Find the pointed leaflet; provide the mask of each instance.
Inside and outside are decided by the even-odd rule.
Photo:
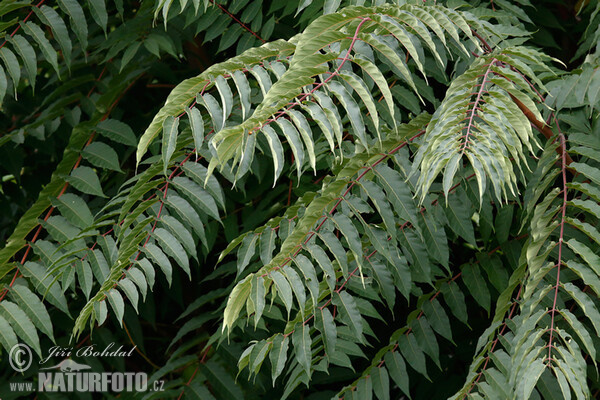
[[[143,272],[145,276],[150,289],[152,289],[153,286],[155,281],[155,272],[154,268],[148,259],[144,258],[139,259],[141,260],[137,260],[137,263],[140,268]]]
[[[327,307],[321,309],[319,306],[315,313],[315,326],[317,330],[319,330],[324,338],[323,341],[325,352],[328,358],[335,352],[336,345],[337,339],[337,329],[333,317],[331,313]]]
[[[373,275],[379,286],[380,290],[390,309],[393,310],[395,303],[395,289],[393,280],[392,275],[386,266],[376,261],[371,262],[369,258],[369,262],[373,272]]]
[[[277,289],[277,292],[282,300],[286,308],[289,319],[290,312],[293,304],[293,296],[291,287],[284,275],[277,271],[271,271],[270,276],[273,280]]]
[[[123,299],[121,295],[117,290],[113,288],[106,295],[111,306],[119,323],[122,328],[122,323],[124,311],[124,303]]]
[[[264,266],[265,265],[269,264],[273,257],[272,255],[275,248],[275,242],[276,232],[274,228],[267,227],[260,235],[259,247],[260,249],[260,259]]]
[[[90,9],[92,16],[94,20],[103,30],[106,34],[108,18],[106,7],[104,0],[88,0],[89,6],[90,4]]]
[[[426,242],[429,253],[433,258],[448,269],[449,265],[449,254],[448,241],[444,227],[436,218],[432,213],[424,213],[419,216],[425,244]]]
[[[434,333],[425,315],[413,320],[411,326],[415,335],[417,342],[423,351],[428,354],[441,370],[441,366],[439,360],[439,347]]]
[[[336,291],[333,297],[333,303],[341,314],[343,322],[350,327],[355,336],[356,340],[360,343],[364,343],[363,328],[363,323],[362,318],[357,306],[354,298],[345,290],[339,293]]]
[[[394,170],[385,165],[380,164],[373,169],[378,178],[379,182],[387,194],[387,197],[390,201],[399,217],[410,222],[414,227],[418,227],[417,216],[417,210],[413,200],[412,194],[407,184],[397,171]]]
[[[278,376],[282,373],[286,363],[289,344],[289,337],[279,334],[273,339],[273,345],[271,351],[269,355],[272,368],[272,376],[273,386],[275,386],[275,382]]]
[[[62,50],[62,53],[68,67],[71,63],[72,43],[69,36],[69,32],[64,22],[57,12],[52,8],[42,4],[40,7],[33,7],[33,10],[41,21],[50,27],[54,37],[58,42]]]
[[[65,180],[78,190],[83,193],[101,197],[106,197],[104,194],[98,177],[93,169],[86,166],[80,166],[73,170],[69,176],[65,177]]]
[[[95,166],[103,168],[107,168],[118,172],[122,172],[119,163],[118,156],[114,149],[106,144],[101,142],[93,142],[88,145],[82,150],[81,155],[87,160]]]
[[[376,396],[380,400],[389,400],[390,398],[389,377],[388,372],[385,366],[379,366],[371,369],[371,378],[373,382],[373,390]]]
[[[251,69],[249,71],[257,80],[261,89],[263,97],[268,93],[272,85],[272,81],[267,71],[259,65],[256,65]]]
[[[167,256],[163,252],[160,248],[153,243],[147,243],[143,249],[144,253],[160,267],[166,278],[169,286],[170,287],[172,280],[172,266]]]
[[[136,55],[139,48],[142,43],[143,42],[134,42],[134,43],[127,47],[127,48],[123,53],[120,66],[119,73],[125,68],[134,57]]]
[[[197,104],[203,105],[208,111],[211,117],[213,125],[214,132],[217,133],[223,129],[225,121],[223,118],[223,112],[221,107],[215,98],[209,93],[202,94],[204,95],[198,94],[197,97]]]
[[[287,264],[282,270],[283,273],[290,283],[290,285],[298,302],[300,312],[303,318],[305,314],[306,298],[306,294],[304,289],[304,285],[300,277],[296,271]]]
[[[93,284],[93,273],[89,264],[87,260],[78,260],[75,266],[79,285],[85,296],[87,301],[89,298]]]
[[[574,299],[587,317],[590,321],[594,327],[596,334],[600,336],[600,314],[596,306],[589,296],[576,286],[569,282],[563,284],[564,290]]]
[[[157,228],[153,233],[154,237],[165,253],[175,259],[180,266],[186,273],[191,280],[191,274],[189,264],[189,260],[183,248],[178,239],[173,236],[170,232],[162,228]]]
[[[120,280],[118,284],[119,288],[123,291],[132,304],[137,313],[138,312],[138,308],[139,294],[136,285],[127,277]]]
[[[381,139],[379,128],[379,116],[372,93],[361,78],[352,72],[348,71],[345,71],[339,75],[345,82],[348,85],[359,95],[361,101],[366,107],[378,136],[379,142]],[[354,99],[349,95],[350,100],[354,101]],[[354,103],[357,107],[356,103]]]
[[[330,147],[331,152],[333,153],[335,149],[335,144],[333,130],[331,123],[321,107],[317,104],[312,102],[305,105],[301,105],[303,109],[309,113],[314,122],[319,126],[325,137]]]
[[[303,368],[306,375],[310,376],[310,369],[312,361],[311,344],[312,344],[308,325],[302,324],[296,328],[292,336],[292,341],[297,361]]]
[[[38,329],[44,333],[54,342],[53,329],[52,323],[50,317],[46,308],[37,296],[26,286],[18,284],[12,287],[9,292],[9,296],[18,304],[19,304],[24,312]]]
[[[256,247],[256,243],[260,235],[254,234],[250,234],[245,236],[240,247],[239,248],[237,254],[237,273],[239,277],[246,267],[247,267],[255,253]]]
[[[189,177],[210,193],[210,194],[217,202],[222,209],[225,210],[225,203],[223,190],[216,177],[212,174],[209,175],[207,168],[200,164],[187,162],[182,167],[188,177]]]
[[[273,158],[274,168],[274,179],[273,188],[284,166],[283,149],[282,145],[275,130],[268,125],[264,125],[261,129],[261,131],[265,136],[271,150],[271,154]]]
[[[250,100],[250,95],[251,91],[248,80],[243,72],[237,70],[233,72],[232,77],[237,88],[239,94],[242,111],[242,120],[245,120],[250,114],[251,105]]]
[[[265,284],[264,278],[260,276],[256,276],[252,281],[251,299],[254,306],[254,314],[255,330],[262,315],[264,310],[265,304],[265,297],[266,293]]]
[[[252,281],[250,276],[247,276],[244,280],[238,283],[231,292],[228,298],[226,307],[223,314],[223,324],[222,331],[223,333],[227,327],[228,329],[228,336],[239,314],[246,302],[251,292]]]
[[[228,83],[222,75],[218,75],[216,78],[216,86],[218,91],[221,98],[221,101],[223,105],[223,122],[227,119],[231,113],[232,108],[233,104],[233,95]]]
[[[194,141],[194,145],[196,150],[196,161],[199,152],[202,146],[204,139],[204,122],[201,115],[200,111],[195,107],[186,107],[185,112],[187,113]]]
[[[97,281],[102,285],[108,277],[110,273],[110,268],[103,254],[100,250],[97,249],[93,250],[88,250],[88,259],[90,262],[93,273]]]
[[[5,350],[9,350],[18,345],[18,340],[16,335],[13,329],[8,322],[4,317],[0,316],[0,343],[4,348]]]
[[[163,172],[165,176],[168,176],[167,169],[173,153],[174,153],[176,145],[178,133],[179,119],[172,116],[169,116],[164,120],[163,125],[162,148]]]
[[[17,89],[20,80],[21,72],[19,63],[16,57],[12,51],[6,47],[2,47],[0,50],[0,57],[4,63],[12,79],[15,93],[16,97]]]
[[[407,334],[402,334],[398,340],[398,347],[408,364],[417,371],[429,379],[426,368],[426,360],[424,355],[418,343],[417,342],[413,333]]]
[[[469,289],[472,295],[479,304],[489,313],[491,299],[488,287],[486,281],[481,274],[481,272],[478,265],[468,264],[461,268],[463,280],[465,284]]]
[[[0,316],[9,322],[15,333],[26,343],[33,348],[40,357],[42,356],[39,339],[36,328],[30,319],[21,308],[19,308],[16,304],[6,300],[5,300],[0,303]]]
[[[328,84],[329,89],[335,94],[337,98],[343,106],[350,121],[354,134],[359,140],[364,147],[368,149],[369,147],[365,133],[365,126],[361,114],[361,110],[357,103],[350,95],[344,86],[338,82],[334,81],[330,81]]]
[[[300,179],[301,171],[302,167],[304,163],[304,151],[298,132],[294,126],[286,119],[280,118],[277,122],[288,142],[292,150],[294,157],[297,171],[298,179]]]
[[[405,362],[403,358],[398,351],[392,351],[386,353],[384,357],[385,364],[388,370],[390,376],[398,386],[406,395],[410,396],[409,387],[409,381]]]
[[[327,247],[334,256],[340,267],[342,271],[344,278],[348,278],[348,264],[347,255],[345,250],[340,242],[336,236],[331,232],[327,230],[321,230],[317,234]]]
[[[107,301],[104,299],[102,300],[94,303],[93,309],[94,313],[94,317],[98,323],[99,326],[103,324],[106,319],[108,314]]]
[[[316,245],[311,243],[306,246],[306,248],[311,255],[313,259],[315,259],[323,271],[326,282],[332,295],[334,291],[336,283],[336,274],[333,265],[331,261],[325,252],[322,247]]]
[[[393,212],[385,194],[379,186],[373,182],[368,180],[364,180],[359,183],[365,190],[365,191],[375,206],[381,216],[386,228],[386,232],[388,232],[395,243],[397,235],[396,223]]]
[[[172,216],[163,214],[160,218],[161,224],[169,230],[177,239],[183,246],[189,255],[195,258],[197,257],[196,253],[197,253],[195,242],[189,230],[178,220]]]
[[[58,60],[56,52],[46,37],[44,33],[40,27],[32,22],[25,23],[20,23],[26,33],[32,37],[36,41],[40,48],[45,58],[53,67],[57,74],[59,74]]]
[[[474,246],[476,246],[476,242],[474,234],[473,225],[471,221],[472,212],[471,209],[471,204],[464,189],[461,187],[457,187],[453,195],[448,197],[448,207],[445,207],[445,213],[448,219],[450,228],[457,234]]]
[[[193,203],[191,204],[218,221],[220,221],[218,210],[214,198],[209,193],[196,183],[185,177],[179,176],[174,178],[172,182],[179,192],[181,194],[188,198]]]
[[[66,217],[68,221],[80,228],[85,228],[92,224],[94,219],[85,201],[78,196],[71,193],[65,193],[60,197],[52,200],[52,204],[59,209],[62,215]]]
[[[130,146],[136,146],[137,142],[137,139],[132,129],[126,124],[118,120],[112,119],[107,119],[100,122],[96,127],[96,131],[110,139],[116,142],[124,144]]]
[[[18,35],[14,35],[10,40],[18,54],[20,55],[23,62],[29,78],[29,81],[33,89],[35,88],[35,83],[37,72],[37,64],[36,55],[35,51],[29,42],[22,36]]]
[[[350,218],[343,214],[339,214],[332,218],[335,224],[340,231],[347,242],[350,249],[353,253],[356,261],[360,267],[362,264],[362,246],[359,234],[356,228],[350,219]]]
[[[435,331],[447,339],[453,342],[452,335],[452,330],[450,324],[449,319],[443,308],[437,299],[432,299],[432,300],[424,302],[422,307],[424,313],[432,327]]]
[[[313,302],[312,307],[315,308],[318,302],[319,292],[319,282],[316,275],[316,271],[313,264],[307,257],[302,254],[298,254],[294,260],[294,261],[301,271],[305,279],[306,285],[308,288],[312,298]]]
[[[130,280],[136,284],[139,290],[142,295],[144,302],[146,297],[148,286],[148,282],[147,284],[146,278],[141,270],[137,268],[130,268],[126,273]]]
[[[303,141],[308,153],[309,161],[311,167],[316,174],[316,159],[314,147],[314,141],[312,136],[312,132],[309,124],[305,116],[301,113],[295,110],[288,110],[287,113],[290,117],[294,123],[299,132],[302,137]]]
[[[58,0],[58,3],[62,10],[67,13],[70,17],[71,25],[80,43],[83,50],[87,49],[87,44],[88,28],[86,20],[85,15],[82,8],[76,0]]]
[[[453,314],[460,320],[464,323],[468,325],[467,318],[468,320],[466,305],[464,295],[458,286],[454,281],[449,281],[448,284],[443,285],[441,289],[445,301],[448,305]]]
[[[68,315],[69,313],[66,299],[60,286],[57,282],[54,282],[54,276],[52,275],[46,276],[48,271],[39,264],[32,262],[26,262],[25,264],[20,266],[20,271],[25,277],[30,279],[38,293],[39,293],[47,300]]]
[[[6,75],[4,71],[4,69],[0,64],[0,106],[2,105],[4,97],[5,97],[7,89],[8,83]],[[7,138],[7,136],[4,137]]]

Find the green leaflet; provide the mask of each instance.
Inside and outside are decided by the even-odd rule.
[[[80,228],[85,228],[93,223],[94,219],[86,203],[80,197],[70,193],[67,193],[62,196],[53,200],[52,202],[54,206],[58,208],[62,215],[66,217],[68,221]]]
[[[19,63],[16,57],[12,51],[6,47],[2,47],[0,50],[0,58],[4,63],[12,80],[16,98],[18,84],[19,84],[21,74],[20,67]]]
[[[121,167],[120,169],[118,156],[115,150],[107,144],[100,142],[93,142],[84,148],[81,153],[83,157],[95,166],[102,168],[107,168],[118,172],[122,172]]]
[[[204,139],[204,122],[201,115],[200,111],[195,107],[186,107],[185,111],[188,117],[190,123],[190,127],[192,131],[192,135],[194,140],[194,144],[196,151],[196,161],[198,157],[198,153],[202,146]],[[167,118],[165,121],[169,120]]]
[[[102,197],[106,197],[103,192],[98,178],[95,171],[91,168],[84,166],[80,166],[72,171],[70,175],[64,179],[71,184],[75,188],[84,193]]]
[[[9,323],[5,318],[0,315],[0,344],[6,349],[11,349],[18,344],[18,339],[13,329]]]
[[[62,19],[54,9],[46,5],[42,5],[39,7],[34,7],[33,10],[41,21],[50,27],[54,37],[58,42],[61,48],[63,56],[66,62],[67,66],[70,66],[71,62],[72,45],[66,25]]]
[[[110,304],[120,325],[122,326],[122,323],[124,311],[124,301],[120,292],[115,289],[111,289],[106,294],[108,301]]]
[[[288,281],[282,273],[278,271],[272,271],[270,276],[274,283],[277,290],[279,296],[283,302],[287,311],[288,317],[289,318],[290,313],[293,303],[293,296],[292,289]]]
[[[82,8],[76,0],[59,0],[58,3],[61,9],[65,12],[70,16],[71,25],[84,51],[87,47],[88,28],[84,13]]]
[[[24,65],[28,75],[30,83],[33,89],[35,89],[35,84],[37,72],[37,64],[36,55],[35,51],[31,45],[23,36],[19,35],[15,35],[11,38],[11,42],[24,63]],[[10,67],[9,70],[10,73]]]
[[[353,297],[345,291],[335,292],[333,299],[333,303],[338,309],[342,316],[344,323],[349,326],[356,340],[360,343],[364,343],[363,328],[363,320]]]
[[[292,335],[292,342],[294,347],[294,351],[297,360],[300,365],[304,370],[304,372],[310,377],[311,364],[312,360],[311,351],[311,347],[312,341],[309,332],[309,326],[304,324],[296,328]]]
[[[389,375],[404,393],[410,396],[409,389],[409,382],[406,368],[406,364],[404,360],[398,351],[386,352],[384,359]]]
[[[219,213],[214,198],[205,190],[200,186],[188,178],[178,176],[173,179],[172,182],[176,189],[189,200],[190,200],[192,205],[198,210],[203,212],[215,219],[215,220],[220,221]]]
[[[13,286],[9,292],[9,295],[16,303],[21,305],[21,307],[25,313],[31,320],[36,327],[50,338],[54,343],[53,327],[51,319],[45,306],[35,294],[26,286],[17,284]]]
[[[143,251],[147,256],[147,257],[155,262],[160,267],[166,278],[170,287],[172,280],[172,267],[171,263],[168,258],[164,253],[159,247],[152,243],[148,243],[143,247]]]
[[[166,254],[176,260],[179,265],[186,273],[191,280],[191,275],[188,256],[186,258],[185,251],[179,241],[168,231],[162,228],[158,228],[152,233],[157,242]]]
[[[0,303],[0,316],[4,318],[10,325],[18,336],[28,345],[32,347],[41,358],[43,357],[40,346],[39,338],[35,326],[25,312],[14,303],[6,300]]]
[[[106,32],[107,28],[108,17],[106,7],[104,0],[88,0],[89,5],[92,16],[95,22]]]
[[[31,22],[27,22],[21,24],[25,32],[34,39],[39,46],[43,54],[45,59],[52,65],[57,74],[59,74],[58,60],[56,51],[54,49],[39,26]]]
[[[248,235],[244,237],[241,245],[238,250],[237,255],[237,273],[239,277],[244,270],[249,264],[251,260],[255,253],[257,241],[260,235],[252,234],[254,235]]]
[[[68,315],[69,313],[66,299],[60,286],[54,279],[53,275],[46,276],[48,271],[39,264],[32,262],[27,262],[19,268],[24,276],[31,280],[35,289],[48,301]]]
[[[126,124],[118,120],[112,119],[107,119],[100,122],[96,127],[97,132],[106,137],[116,142],[124,144],[130,146],[135,146],[137,143],[137,139],[132,129]]]
[[[230,334],[240,312],[246,303],[251,291],[252,281],[249,276],[237,284],[233,289],[227,300],[227,305],[223,313],[223,322],[222,333],[228,328],[228,334]]]
[[[163,170],[164,175],[168,177],[167,171],[172,156],[175,150],[177,140],[178,132],[179,118],[175,118],[170,116],[166,118],[163,124],[162,150]]]
[[[276,132],[268,124],[262,127],[261,131],[265,136],[270,147],[274,165],[274,180],[273,187],[274,187],[280,174],[282,170],[284,165],[283,152],[283,148]]]
[[[408,335],[404,334],[401,335],[398,341],[398,347],[403,356],[410,366],[418,372],[424,376],[429,379],[426,368],[426,361],[423,353],[413,333],[409,333]]]
[[[337,336],[337,328],[332,315],[328,308],[322,308],[318,307],[320,308],[315,312],[315,327],[320,331],[324,338],[323,344],[327,357],[331,360],[333,354],[336,350]]]
[[[373,390],[376,396],[380,400],[389,400],[390,398],[389,375],[386,366],[382,366],[380,367],[372,369],[371,379],[373,383]]]
[[[296,129],[288,120],[284,119],[280,119],[276,121],[278,125],[281,129],[291,148],[294,156],[298,177],[300,179],[301,172],[304,162],[304,149],[300,140],[300,137]]]

